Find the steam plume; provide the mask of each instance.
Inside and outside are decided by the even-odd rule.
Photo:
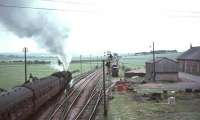
[[[66,54],[64,51],[64,43],[68,35],[69,30],[58,23],[56,23],[49,19],[49,18],[50,17],[45,14],[43,14],[36,10],[15,8],[0,7],[0,23],[4,25],[7,29],[19,37],[22,38],[24,37],[29,38],[36,40],[39,46],[46,49],[48,51],[52,53],[60,56],[59,59],[65,64],[66,70],[69,63],[66,58]],[[20,0],[11,0],[10,2],[8,1],[0,1],[0,4],[8,5],[29,6],[33,5],[34,3],[30,1],[29,2],[25,2]]]

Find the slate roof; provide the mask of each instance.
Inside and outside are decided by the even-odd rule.
[[[196,47],[192,47],[188,50],[182,54],[176,59],[180,60],[198,60],[199,62],[200,58],[200,46]]]

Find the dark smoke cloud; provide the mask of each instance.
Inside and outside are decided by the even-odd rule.
[[[37,42],[40,47],[45,48],[50,52],[59,55],[63,56],[65,55],[64,50],[64,42],[65,40],[68,36],[68,29],[63,27],[63,26],[51,21],[48,16],[40,11],[30,9],[12,8],[0,7],[0,23],[5,26],[6,29],[7,27],[7,30],[12,32],[19,37],[22,38],[24,37],[33,39]],[[8,5],[23,6],[32,6],[33,4],[31,1],[27,2],[19,0],[5,0],[1,1],[0,0],[0,4]]]

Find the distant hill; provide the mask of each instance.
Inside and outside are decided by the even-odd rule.
[[[155,54],[161,54],[174,53],[178,53],[178,51],[176,50],[157,50],[156,49]],[[148,55],[153,53],[153,51],[149,51],[151,52],[140,52],[133,54],[136,55]]]

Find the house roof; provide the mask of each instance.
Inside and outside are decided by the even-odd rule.
[[[178,62],[172,59],[170,59],[166,57],[158,57],[155,59],[155,63],[157,63],[163,60],[171,61],[174,62]],[[146,63],[153,63],[153,60],[149,60],[151,61],[147,61]]]
[[[200,60],[200,46],[196,47],[192,47],[188,50],[182,54],[176,59],[181,60]]]

